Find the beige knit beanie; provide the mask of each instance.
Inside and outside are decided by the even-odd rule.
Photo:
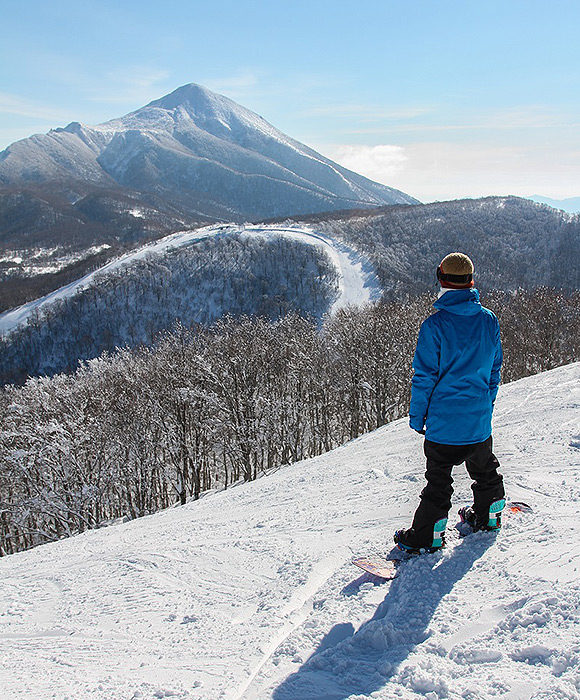
[[[446,256],[442,261],[437,272],[437,276],[442,287],[458,289],[473,287],[473,279],[474,265],[470,258],[464,254],[457,251]]]

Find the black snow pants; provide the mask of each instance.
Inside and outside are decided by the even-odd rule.
[[[433,525],[439,520],[447,517],[451,506],[452,487],[453,481],[451,474],[453,467],[464,462],[472,481],[473,507],[478,519],[487,520],[490,504],[504,497],[503,477],[498,472],[499,463],[492,451],[492,436],[482,443],[463,445],[446,445],[433,442],[425,439],[424,450],[427,461],[425,475],[427,483],[421,494],[421,501],[415,513],[412,526],[417,546],[424,546],[432,541]]]

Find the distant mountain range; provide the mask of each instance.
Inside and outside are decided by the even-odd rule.
[[[559,200],[541,196],[542,195],[533,195],[527,198],[538,203],[546,204],[554,208],[563,210],[569,213],[580,213],[580,197],[573,197]]]

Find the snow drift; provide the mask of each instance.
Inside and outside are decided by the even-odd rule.
[[[486,700],[490,698],[549,700],[580,699],[580,596],[577,528],[580,494],[577,478],[580,461],[580,364],[574,364],[501,387],[495,414],[495,451],[501,461],[509,497],[532,504],[533,513],[507,516],[500,534],[479,533],[461,540],[450,526],[446,551],[409,560],[393,582],[378,584],[350,565],[352,554],[390,550],[391,531],[408,523],[422,485],[423,461],[420,438],[407,427],[407,420],[397,421],[321,457],[287,467],[268,477],[144,519],[74,537],[0,560],[0,600],[1,696],[17,700],[53,697],[100,700],[180,698],[191,700],[310,700],[415,699]],[[470,500],[469,480],[458,467],[454,508]]]

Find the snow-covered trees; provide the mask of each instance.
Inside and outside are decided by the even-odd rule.
[[[177,325],[149,348],[123,349],[83,364],[74,374],[31,379],[21,387],[9,386],[0,392],[0,551],[7,554],[122,518],[135,518],[201,496],[204,492],[243,480],[251,480],[270,469],[321,453],[407,413],[412,359],[419,326],[431,309],[432,294],[403,302],[375,304],[340,310],[320,328],[317,322],[292,313],[273,321],[263,317],[224,317],[207,327]],[[533,292],[493,293],[482,300],[500,316],[505,353],[504,382],[580,359],[580,297],[539,288]]]
[[[338,272],[323,249],[278,236],[248,237],[232,232],[158,255],[151,255],[115,271],[109,271],[80,293],[53,303],[21,328],[0,341],[0,382],[22,382],[28,375],[47,374],[73,370],[78,363],[119,347],[151,344],[156,335],[173,325],[176,320],[188,326],[194,323],[210,324],[224,314],[262,316],[274,320],[294,311],[321,318],[338,293]]]
[[[543,286],[529,292],[520,289],[509,292],[496,291],[486,295],[486,304],[497,312],[500,322],[506,359],[502,373],[502,381],[508,382],[555,368],[571,362],[580,360],[580,292],[563,293]]]
[[[496,289],[507,290],[521,288],[531,290],[539,286],[569,289],[580,289],[580,216],[566,214],[519,197],[489,197],[482,199],[432,203],[420,206],[395,206],[372,210],[307,217],[300,219],[315,224],[317,229],[342,240],[362,253],[371,262],[383,289],[389,298],[402,298],[409,294],[419,294],[433,289],[435,267],[446,254],[455,250],[466,252],[474,261],[478,288],[486,292]]]
[[[29,380],[23,387],[7,386],[0,399],[0,544],[4,552],[12,552],[89,528],[118,517],[134,518],[199,496],[206,490],[242,480],[251,480],[269,469],[326,451],[401,414],[406,409],[411,353],[410,347],[423,311],[411,314],[409,306],[378,306],[343,311],[321,333],[316,322],[290,313],[274,323],[262,317],[224,317],[208,328],[176,326],[172,332],[164,334],[152,349],[122,350],[84,364],[75,374]]]

